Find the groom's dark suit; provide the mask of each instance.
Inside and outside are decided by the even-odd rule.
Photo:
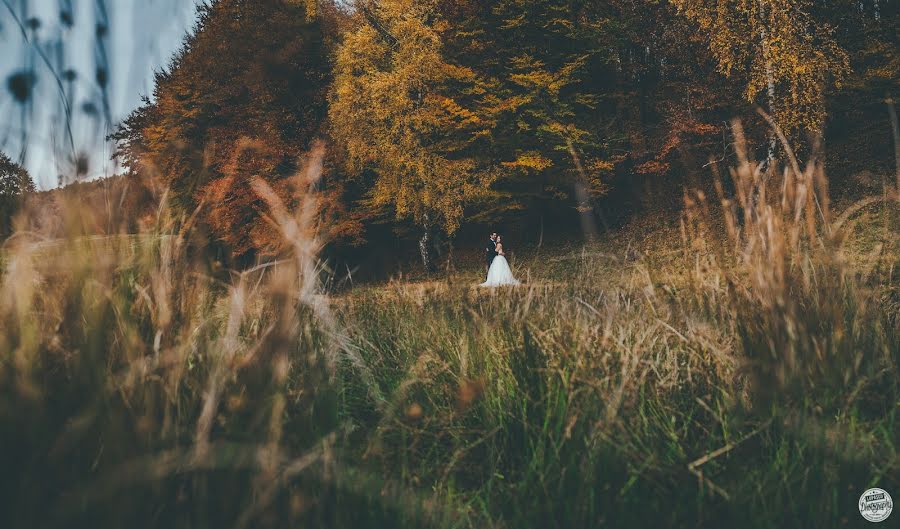
[[[493,260],[497,255],[496,247],[496,243],[492,240],[489,239],[485,248],[486,258],[486,264],[488,269],[489,269]]]

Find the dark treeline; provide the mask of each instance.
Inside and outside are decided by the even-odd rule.
[[[27,170],[19,164],[10,159],[6,154],[0,152],[0,237],[7,237],[13,230],[13,223],[15,214],[21,207],[27,196],[35,191],[35,185]]]
[[[683,187],[708,186],[710,159],[730,164],[730,120],[741,119],[761,160],[775,160],[783,154],[757,108],[768,112],[804,157],[822,142],[835,188],[847,190],[854,173],[890,174],[894,165],[891,132],[885,99],[897,91],[897,2],[890,0],[675,0],[546,1],[404,0],[358,1],[352,7],[327,1],[218,0],[202,8],[198,25],[168,69],[157,75],[154,96],[122,123],[115,135],[120,159],[132,174],[164,183],[177,207],[195,212],[224,251],[243,260],[278,251],[278,237],[264,215],[266,207],[251,189],[253,178],[263,178],[289,203],[289,177],[316,140],[327,143],[327,167],[320,187],[326,236],[335,255],[387,254],[419,248],[426,266],[455,239],[458,245],[489,225],[517,231],[519,243],[536,244],[550,230],[586,233],[614,226],[628,217],[678,209]]]

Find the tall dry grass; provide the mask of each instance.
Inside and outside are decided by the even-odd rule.
[[[898,321],[887,300],[898,290],[888,241],[859,265],[848,234],[851,215],[831,215],[824,171],[817,161],[766,174],[740,150],[740,163],[719,186],[721,207],[690,193],[682,224],[684,244],[636,259],[579,258],[556,270],[564,280],[547,284],[537,259],[528,287],[483,291],[450,281],[361,288],[335,298],[322,294],[313,185],[322,153],[314,152],[295,184],[300,206],[290,212],[262,182],[255,185],[289,248],[279,258],[242,271],[221,270],[207,257],[191,216],[174,217],[163,198],[155,226],[137,238],[84,239],[76,229],[63,241],[43,242],[23,231],[6,244],[0,297],[0,426],[2,430],[0,511],[5,527],[291,527],[296,526],[351,527],[836,527],[856,524],[856,497],[870,484],[891,490],[898,485]],[[71,215],[88,215],[75,204]]]
[[[42,242],[38,234],[19,233],[6,244],[0,303],[0,350],[5,351],[0,373],[4,476],[1,496],[6,527],[69,525],[129,526],[253,524],[260,512],[314,520],[329,504],[327,487],[298,485],[299,474],[325,476],[332,459],[331,447],[344,432],[334,408],[334,323],[327,305],[319,295],[318,243],[311,220],[316,210],[314,195],[308,191],[321,174],[321,146],[295,180],[301,203],[296,212],[288,212],[262,180],[254,184],[290,248],[279,259],[239,272],[215,269],[194,237],[193,217],[174,217],[162,195],[155,225],[139,237],[83,238],[76,228],[64,241]],[[75,204],[60,205],[72,217],[92,214]]]
[[[735,196],[728,196],[721,181],[716,184],[722,208],[721,216],[712,216],[702,197],[687,197],[686,215],[682,225],[686,240],[710,250],[703,262],[707,271],[725,280],[740,348],[747,392],[756,405],[764,407],[776,403],[807,407],[829,416],[844,413],[860,400],[870,399],[879,413],[891,410],[897,394],[882,394],[882,382],[896,376],[898,335],[895,317],[887,309],[883,295],[897,284],[892,270],[897,253],[890,253],[896,233],[884,232],[886,239],[873,250],[863,266],[853,266],[854,254],[845,242],[852,233],[845,224],[858,205],[851,206],[835,220],[830,210],[828,185],[821,159],[814,155],[803,169],[781,135],[788,162],[780,174],[764,173],[761,165],[749,160],[739,124],[734,125],[739,165],[729,171]],[[893,209],[898,198],[895,190],[887,190],[884,196],[863,202],[883,201],[886,209]],[[716,237],[716,230],[723,230],[728,237]]]

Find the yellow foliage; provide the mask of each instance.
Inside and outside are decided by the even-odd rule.
[[[811,18],[808,14],[811,0],[671,0],[679,11],[698,25],[706,39],[722,73],[728,76],[739,74],[746,78],[745,98],[751,103],[765,93],[770,112],[783,129],[790,131],[802,129],[817,131],[821,128],[825,117],[824,99],[829,83],[837,85],[850,73],[848,54],[832,39],[832,28]]]
[[[514,162],[504,162],[503,165],[509,167],[519,167],[541,171],[550,167],[554,164],[552,161],[536,152],[522,153]]]
[[[444,59],[439,30],[425,22],[434,18],[429,4],[404,0],[385,0],[377,3],[378,26],[360,16],[358,27],[347,33],[336,54],[334,83],[329,113],[332,135],[345,150],[345,161],[350,171],[360,173],[369,170],[376,175],[367,203],[374,208],[392,208],[398,218],[411,218],[418,223],[439,225],[451,234],[459,225],[465,204],[486,192],[494,173],[478,167],[473,159],[465,155],[468,144],[485,135],[490,123],[459,99],[459,86],[470,86],[477,79],[473,70],[450,64]]]

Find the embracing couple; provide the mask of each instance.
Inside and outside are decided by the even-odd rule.
[[[490,236],[485,249],[488,273],[486,281],[480,285],[488,287],[521,284],[513,275],[505,256],[502,243],[502,237],[494,231]]]

